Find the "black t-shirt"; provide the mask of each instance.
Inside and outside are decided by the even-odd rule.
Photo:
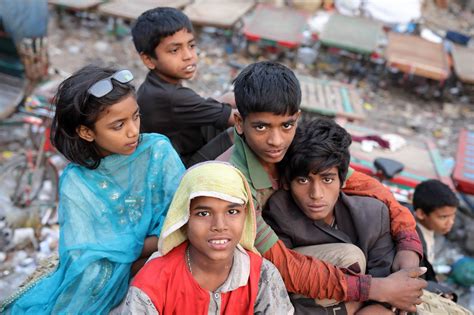
[[[180,84],[172,84],[163,80],[157,75],[150,71],[145,80],[138,90],[137,95],[137,101],[140,108],[141,116],[141,128],[143,132],[151,132],[160,133],[169,137],[176,151],[182,156],[188,156],[199,150],[206,142],[201,131],[202,127],[211,126],[220,129],[226,128],[228,120],[231,114],[231,106],[225,103],[221,103],[211,98],[203,98],[191,89],[184,87]]]

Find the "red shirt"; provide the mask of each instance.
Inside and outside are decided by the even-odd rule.
[[[189,271],[185,259],[185,252],[188,242],[185,242],[166,255],[150,261],[143,267],[134,279],[131,285],[138,288],[148,295],[157,310],[161,314],[208,314],[210,299],[210,291],[201,288]],[[258,284],[260,277],[260,271],[262,263],[262,258],[254,253],[247,251],[250,258],[250,275],[249,280],[246,286],[242,286],[232,291],[219,293],[221,314],[253,314],[258,291]]]

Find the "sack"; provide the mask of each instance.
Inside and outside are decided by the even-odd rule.
[[[473,313],[465,308],[457,304],[450,300],[425,290],[423,290],[422,303],[419,305],[417,305],[417,314],[420,315],[473,315]]]

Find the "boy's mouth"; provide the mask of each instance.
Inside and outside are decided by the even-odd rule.
[[[284,150],[282,149],[275,149],[273,150],[268,150],[267,149],[266,154],[269,156],[273,158],[276,158],[281,156],[284,152]]]
[[[320,212],[324,210],[325,210],[326,206],[325,204],[309,204],[307,205],[308,209],[309,209],[313,212]]]
[[[230,246],[230,242],[231,240],[227,238],[222,238],[224,239],[214,239],[208,240],[210,247],[216,250],[221,250],[226,249],[229,244]]]
[[[194,72],[196,68],[196,66],[197,65],[193,64],[191,65],[190,65],[184,68],[184,71],[187,72]]]

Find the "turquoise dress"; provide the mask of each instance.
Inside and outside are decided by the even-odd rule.
[[[97,169],[92,170],[71,163],[63,172],[60,182],[59,225],[60,223],[59,266],[55,271],[41,280],[7,307],[6,312],[13,314],[106,314],[124,298],[129,285],[131,264],[139,258],[145,238],[152,235],[159,236],[164,219],[170,203],[184,171],[184,165],[166,137],[156,134],[143,134],[137,150],[130,156],[112,155],[104,158]]]

